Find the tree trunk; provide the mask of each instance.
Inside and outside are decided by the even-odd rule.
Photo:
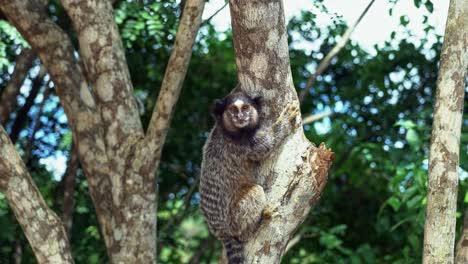
[[[459,147],[464,99],[464,92],[468,61],[468,9],[465,0],[452,0],[449,9],[437,83],[436,99],[429,159],[428,189],[427,197],[426,220],[424,234],[424,240],[423,263],[454,263],[454,249],[458,179]]]
[[[276,211],[270,222],[264,223],[247,243],[245,249],[246,263],[279,263],[289,240],[306,217],[310,209],[318,200],[327,180],[327,173],[334,157],[333,153],[322,145],[317,147],[308,141],[303,132],[302,126],[298,126],[292,134],[287,137],[271,157],[261,163],[259,172],[269,203],[276,207]],[[293,84],[291,74],[286,30],[285,26],[283,4],[281,0],[259,0],[255,1],[239,0],[231,0],[230,4],[238,77],[241,89],[249,94],[262,96],[265,102],[263,111],[267,121],[272,122],[280,117],[280,113],[289,107],[298,107],[299,103]]]
[[[468,208],[465,212],[463,230],[460,238],[457,244],[456,251],[455,263],[458,264],[463,264],[468,263]]]
[[[160,94],[147,134],[143,129],[140,121],[122,45],[110,1],[61,0],[75,28],[80,48],[78,62],[71,40],[48,15],[39,2],[32,0],[0,0],[0,9],[28,42],[40,58],[50,75],[73,132],[74,143],[83,169],[85,173],[109,257],[113,263],[156,263],[156,179],[155,174],[173,110],[182,86],[191,55],[191,49],[198,31],[205,0],[187,0]],[[13,162],[16,166],[24,166],[20,160],[12,160],[13,155],[0,155],[0,186],[8,190],[8,180],[13,176],[11,166],[2,166],[3,162],[8,165]],[[25,199],[35,199],[35,211],[46,212],[50,210],[41,200],[40,194],[29,191],[23,193],[23,199],[9,201],[15,212],[26,206]],[[60,263],[43,258],[50,249],[43,247],[43,241],[28,237],[39,263]],[[58,255],[70,256],[68,241],[56,239],[62,246],[53,252]],[[41,219],[22,214],[16,214],[19,222],[34,225]],[[0,153],[3,147],[17,155],[10,141],[1,139]],[[23,187],[31,191],[37,189],[31,180],[26,180]],[[62,226],[59,219],[53,218],[55,224]],[[28,179],[25,170],[23,178]]]

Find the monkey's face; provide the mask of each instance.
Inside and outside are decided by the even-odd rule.
[[[235,135],[255,130],[259,124],[259,115],[261,107],[261,97],[258,96],[253,98],[250,97],[244,93],[238,92],[227,96],[221,100],[216,100],[214,105],[213,112],[214,116],[218,122],[219,125],[223,128],[225,132],[231,133],[231,135]]]
[[[241,129],[252,127],[256,125],[258,118],[258,114],[256,108],[251,105],[250,103],[240,99],[236,99],[232,104],[228,105],[223,115],[223,120],[226,128],[231,128],[228,130],[243,130]]]
[[[237,100],[227,108],[226,114],[230,116],[229,117],[233,126],[239,129],[246,127],[250,124],[252,112],[252,107],[247,103],[242,100],[238,99],[240,100]]]

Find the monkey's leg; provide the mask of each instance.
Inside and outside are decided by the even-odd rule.
[[[231,203],[230,213],[231,215],[231,226],[234,236],[235,236],[242,240],[247,239],[258,227],[264,215],[266,206],[266,197],[262,187],[259,185],[253,184],[249,184],[241,187]]]

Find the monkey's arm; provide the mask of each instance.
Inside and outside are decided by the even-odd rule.
[[[288,135],[289,135],[298,127],[297,121],[297,117],[300,113],[297,105],[290,105],[284,109],[276,121],[276,122],[271,125],[260,128],[255,134],[252,140],[251,145],[249,151],[247,155],[250,160],[257,161],[264,160],[274,152]]]

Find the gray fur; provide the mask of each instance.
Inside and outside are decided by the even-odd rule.
[[[214,111],[216,123],[207,140],[203,149],[203,159],[201,167],[200,192],[201,198],[201,209],[211,233],[223,242],[228,254],[229,263],[243,263],[243,242],[247,241],[253,233],[257,230],[262,219],[271,216],[271,210],[267,203],[264,191],[255,174],[256,168],[262,160],[266,159],[279,145],[294,127],[291,123],[291,119],[296,117],[298,111],[288,111],[289,118],[281,117],[272,125],[266,126],[262,119],[260,105],[254,104],[254,100],[242,92],[229,95],[222,101],[218,101]],[[259,122],[248,126],[251,130],[241,130],[233,132],[225,127],[226,119],[225,111],[234,100],[240,99],[251,103],[257,114],[257,118],[251,118],[252,122]]]

